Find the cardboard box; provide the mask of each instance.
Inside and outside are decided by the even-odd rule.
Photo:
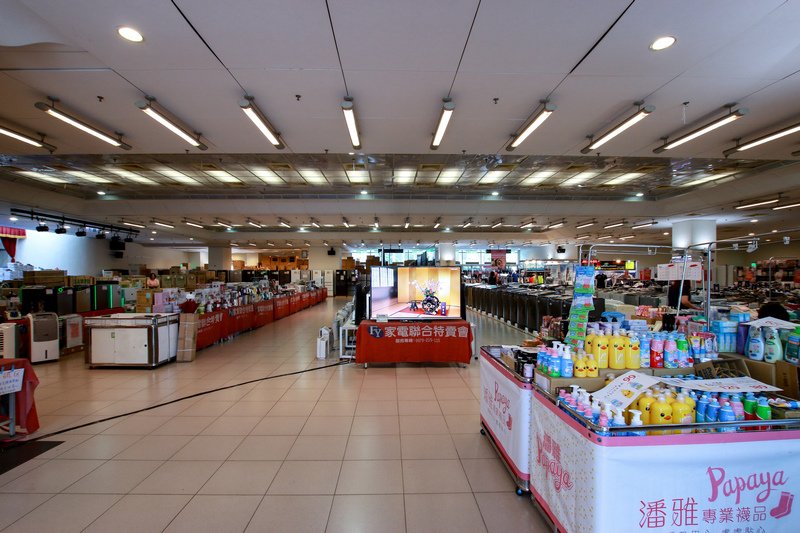
[[[593,378],[555,378],[544,374],[537,370],[534,376],[535,383],[541,388],[545,390],[554,397],[558,396],[559,390],[564,389],[571,390],[569,385],[578,385],[582,388],[590,392],[597,391],[605,386],[605,378],[601,377]]]
[[[139,290],[136,295],[136,304],[144,306],[151,306],[155,303],[161,303],[154,301],[157,299],[156,294],[162,293],[161,289],[145,289],[143,290]]]
[[[706,379],[710,379],[734,377],[746,377],[750,375],[747,367],[743,360],[732,358],[721,358],[716,360],[695,364],[694,369],[695,374]]]
[[[657,377],[672,377],[678,375],[691,375],[695,374],[695,370],[692,366],[687,368],[657,368],[645,369],[651,371],[650,374]]]
[[[190,362],[194,360],[196,355],[196,347],[197,329],[199,321],[199,315],[184,313],[180,315],[177,357],[177,362]]]
[[[138,305],[138,303],[135,307],[135,312],[138,313],[145,313],[149,314],[153,312],[153,308],[152,306],[148,306]]]
[[[762,361],[755,361],[739,354],[725,354],[724,358],[737,359],[743,361],[746,366],[751,377],[763,383],[771,385],[776,385],[776,370],[775,363],[769,363]]]
[[[783,395],[795,399],[800,399],[800,367],[784,361],[779,361],[775,363],[776,377],[776,381],[775,386],[780,387],[783,391]]]

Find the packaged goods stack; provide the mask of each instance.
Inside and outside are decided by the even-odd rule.
[[[177,360],[179,362],[190,362],[195,359],[196,351],[196,346],[199,316],[194,313],[183,313],[180,315]]]

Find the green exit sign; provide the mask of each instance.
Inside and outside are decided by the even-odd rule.
[[[753,262],[750,264],[751,268],[755,268],[757,267],[757,263],[755,262]]]

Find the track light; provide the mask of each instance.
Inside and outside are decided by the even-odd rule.
[[[44,135],[41,136],[43,140],[39,140],[8,128],[0,126],[0,134],[10,137],[27,144],[37,147],[46,149],[51,152],[55,152],[56,147],[50,144],[44,142]]]
[[[736,206],[736,209],[748,209],[754,207],[771,204],[780,202],[778,197],[774,199],[760,201],[752,203]]]
[[[291,226],[288,222],[281,218],[279,218],[278,222],[280,226],[287,228],[290,228]]]
[[[538,111],[533,114],[519,132],[515,134],[513,139],[506,148],[506,150],[511,151],[520,145],[534,131],[546,121],[549,117],[558,107],[546,100],[543,100]]]
[[[254,97],[247,95],[238,103],[246,115],[275,148],[282,150],[285,146],[277,132],[254,102]]]
[[[410,218],[408,217],[407,216],[404,222],[404,229],[408,229],[410,225]]]
[[[645,118],[655,110],[655,107],[651,105],[642,106],[642,102],[637,102],[638,110],[633,114],[604,134],[596,139],[592,139],[589,145],[580,151],[585,154],[600,147],[640,121]]]
[[[152,218],[151,223],[159,226],[171,229],[174,229],[174,225],[170,224],[171,223],[163,222]]]
[[[354,103],[352,97],[346,96],[340,105],[342,109],[346,123],[352,146],[355,149],[361,149],[361,143],[354,110]]]
[[[312,246],[310,245],[312,244],[308,241],[304,241],[304,245],[308,247]]]
[[[609,224],[604,226],[604,229],[610,229],[622,226],[626,222],[622,221],[619,221],[621,222],[617,222]]]
[[[502,218],[500,219],[498,219],[491,227],[491,229],[494,229],[500,226],[501,226],[504,221]]]
[[[800,131],[800,123],[793,125],[755,139],[751,141],[741,144],[737,140],[737,145],[723,152],[724,156],[728,156],[736,152],[748,150],[749,149],[795,133]]]
[[[157,104],[156,100],[153,96],[148,96],[143,100],[137,101],[135,105],[151,118],[191,145],[202,150],[207,150],[208,147],[200,141],[200,134],[191,132],[189,128],[181,125],[177,119],[171,116],[167,111]]]
[[[646,222],[635,225],[634,225],[630,228],[634,230],[652,226],[656,224],[656,222],[654,221],[649,221],[651,222]]]
[[[98,240],[103,240],[106,238],[105,233],[102,229],[95,235],[95,238]]]
[[[201,229],[204,229],[204,226],[198,222],[195,222],[185,218],[184,221],[183,219],[184,224]]]
[[[55,103],[59,101],[57,98],[49,98],[52,103],[37,102],[34,104],[36,108],[44,112],[53,117],[58,119],[107,143],[125,150],[130,150],[131,146],[125,143],[119,138],[115,138],[108,134],[78,119],[73,116],[55,108]]]
[[[266,245],[273,247],[275,246],[274,242],[268,241],[267,241]]]
[[[530,221],[521,225],[520,228],[523,229],[531,228],[533,225],[534,227],[535,221],[533,220]]]
[[[48,232],[49,228],[44,222],[40,220],[38,224],[35,228],[37,232]]]
[[[672,149],[730,123],[744,116],[748,113],[748,109],[741,108],[734,111],[731,106],[728,114],[694,130],[689,133],[679,137],[672,141],[667,141],[661,146],[653,150],[654,153],[660,153],[666,150]]]
[[[464,223],[462,227],[466,229],[467,228],[472,224],[472,218],[468,218]]]
[[[432,150],[436,150],[441,143],[450,120],[454,111],[455,106],[449,97],[447,98],[443,98],[443,103],[437,127],[430,147]]]
[[[561,221],[549,224],[546,229],[556,229],[561,227],[564,226],[565,222],[566,221],[562,220]]]
[[[440,217],[436,219],[434,223],[433,228],[436,229],[441,225],[441,219]]]
[[[350,228],[350,225],[347,219],[343,217],[342,220],[343,225],[347,228]]]
[[[262,228],[262,226],[261,224],[256,222],[251,219],[248,218],[247,221],[248,225],[258,228]]]
[[[312,218],[310,222],[311,225],[316,228],[319,228],[320,226],[319,222],[315,219]]]
[[[67,230],[63,225],[59,225],[54,231],[55,234],[66,234]]]
[[[248,242],[248,245],[253,247],[257,247],[257,244],[252,242]]]
[[[800,207],[800,203],[795,203],[791,204],[787,204],[773,207],[772,210],[779,210],[797,207]]]
[[[87,228],[83,227],[81,228],[75,232],[75,236],[78,237],[85,237],[87,234],[86,229]]]
[[[146,226],[142,224],[134,222],[124,220],[120,220],[120,223],[127,226],[143,229],[147,227]]]
[[[592,220],[580,224],[576,226],[576,229],[581,229],[585,228],[590,227],[596,224],[596,220]]]
[[[214,218],[214,224],[220,226],[222,226],[228,228],[232,228],[232,225],[228,222],[218,218]]]
[[[292,242],[287,240],[286,242],[285,240],[285,245],[289,247],[292,247],[293,246]]]

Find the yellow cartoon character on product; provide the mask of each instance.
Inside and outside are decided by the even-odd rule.
[[[579,357],[574,361],[574,377],[582,378],[587,377],[586,366],[586,359]]]
[[[625,398],[630,398],[634,395],[633,391],[627,390],[628,389],[623,389],[621,392],[623,396],[627,397]]]
[[[597,361],[591,356],[586,363],[586,377],[599,377],[598,366]]]

